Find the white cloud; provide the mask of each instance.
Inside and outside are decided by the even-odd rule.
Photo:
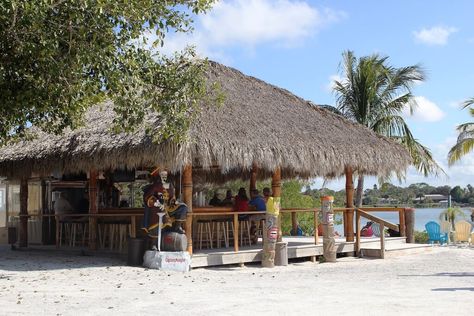
[[[412,115],[410,115],[408,104],[404,109],[402,114],[406,117],[409,117],[417,121],[424,122],[436,122],[441,120],[446,114],[433,102],[422,96],[418,96],[414,98],[417,104]]]
[[[269,43],[285,46],[299,45],[303,40],[313,36],[323,28],[344,18],[346,13],[329,9],[318,9],[303,1],[280,0],[276,1],[268,0],[230,0],[218,2],[208,14],[196,16],[196,31],[191,34],[170,34],[165,40],[165,47],[159,50],[166,53],[182,49],[187,45],[194,45],[199,53],[212,58],[224,56],[225,49],[231,47],[238,47],[250,51],[260,44]]]
[[[419,31],[414,31],[413,34],[416,40],[417,41],[425,44],[432,45],[446,45],[449,37],[451,34],[458,31],[456,28],[452,27],[435,26],[428,29],[424,28]]]
[[[341,76],[337,74],[334,74],[329,77],[329,83],[328,83],[325,88],[327,90],[325,91],[332,92],[334,87],[335,87],[335,81],[341,82],[342,80]]]

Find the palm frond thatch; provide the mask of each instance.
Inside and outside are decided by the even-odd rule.
[[[49,174],[54,170],[65,172],[87,171],[91,169],[105,170],[119,168],[131,168],[160,165],[175,171],[190,163],[204,170],[214,170],[207,174],[222,178],[240,177],[250,170],[255,161],[263,175],[270,174],[276,167],[281,166],[283,177],[305,177],[335,175],[343,175],[345,166],[350,166],[366,174],[387,174],[393,171],[404,171],[411,161],[408,152],[400,145],[340,116],[310,103],[284,90],[217,63],[210,62],[208,76],[209,82],[217,82],[225,96],[224,104],[218,107],[202,105],[202,110],[191,124],[187,141],[178,145],[170,141],[157,143],[143,130],[127,134],[115,134],[110,131],[114,117],[113,104],[109,101],[93,107],[86,114],[84,127],[74,130],[67,130],[61,135],[50,135],[38,131],[35,139],[18,143],[0,148],[0,174],[9,177],[27,176],[32,173]],[[159,122],[154,126],[159,129]]]

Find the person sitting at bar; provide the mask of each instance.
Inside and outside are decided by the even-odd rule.
[[[265,199],[261,196],[259,195],[259,191],[256,189],[252,189],[250,192],[251,199],[248,204],[249,204],[249,210],[253,210],[262,212],[266,212],[266,203]],[[256,223],[260,221],[265,219],[265,214],[259,215],[254,215],[248,216],[251,221],[251,224],[250,233],[252,237],[252,243],[255,244],[258,242],[257,230],[257,226]]]
[[[257,189],[253,189],[250,191],[250,195],[251,199],[248,203],[250,211],[251,210],[253,210],[265,212],[266,210],[266,201],[259,195],[259,191]]]
[[[225,199],[223,201],[222,199],[221,205],[224,206],[233,206],[234,204],[233,198],[232,196],[232,192],[231,190],[227,190]]]
[[[248,211],[248,204],[249,200],[247,196],[245,188],[241,187],[238,192],[239,193],[235,196],[234,203],[234,211],[238,211],[243,212]]]
[[[55,214],[58,215],[71,214],[73,210],[72,207],[67,198],[66,192],[60,192],[59,197],[54,203],[53,207],[54,209]],[[67,216],[59,216],[60,221],[61,220],[65,220]]]
[[[86,191],[85,190],[81,199],[78,204],[78,212],[81,213],[87,214],[89,211],[89,205],[88,192]]]
[[[209,205],[214,206],[219,206],[223,203],[222,202],[219,198],[218,196],[218,192],[216,191],[215,191],[213,197],[209,202]]]

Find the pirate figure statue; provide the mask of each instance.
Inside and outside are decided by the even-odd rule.
[[[144,188],[143,200],[145,208],[143,228],[142,228],[150,237],[157,237],[150,233],[159,226],[157,212],[164,212],[165,214],[162,227],[163,231],[167,232],[171,231],[183,234],[182,224],[185,222],[188,209],[186,205],[177,201],[174,194],[174,189],[172,185],[168,180],[168,176],[167,171],[163,170],[159,171],[159,177],[156,177],[158,169],[157,169],[150,174],[155,178],[152,184],[148,185]]]

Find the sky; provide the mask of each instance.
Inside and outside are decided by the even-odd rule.
[[[456,125],[470,121],[469,111],[461,109],[460,102],[474,96],[474,21],[474,0],[403,0],[391,1],[369,0],[360,1],[340,0],[224,0],[218,2],[209,13],[195,17],[195,30],[191,35],[169,34],[163,52],[169,52],[182,49],[187,45],[195,45],[199,55],[235,68],[247,74],[288,90],[299,96],[318,104],[335,105],[335,96],[331,90],[331,82],[341,77],[340,64],[344,50],[352,50],[358,57],[376,53],[389,57],[389,64],[398,67],[420,64],[427,72],[427,80],[413,88],[419,106],[411,117],[407,110],[405,117],[413,134],[421,143],[430,148],[436,160],[449,176],[425,177],[411,168],[407,172],[406,181],[400,183],[394,179],[394,185],[408,186],[413,183],[425,182],[433,186],[474,184],[474,153],[467,155],[456,166],[448,167],[447,154],[457,138]],[[345,183],[341,180],[328,182],[327,187],[334,189],[342,189]],[[374,178],[368,178],[365,187],[369,187],[378,181]],[[316,179],[313,188],[321,187],[322,179]]]

